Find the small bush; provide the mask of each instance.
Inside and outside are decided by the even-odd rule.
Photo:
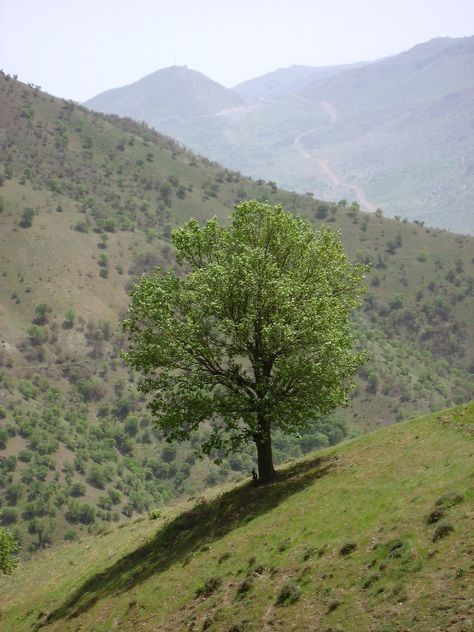
[[[404,544],[402,540],[398,539],[392,541],[387,544],[388,552],[388,557],[393,559],[402,557],[402,551]]]
[[[447,508],[445,509],[451,508],[456,505],[461,503],[464,499],[463,493],[455,492],[451,492],[441,496],[435,503],[435,506],[438,507]]]
[[[316,547],[307,547],[304,552],[303,555],[303,561],[306,561],[312,558],[317,552],[318,551]]]
[[[86,488],[85,484],[81,481],[74,481],[71,485],[68,491],[68,492],[70,496],[77,497],[84,496],[86,492]]]
[[[348,555],[357,549],[357,544],[353,542],[350,542],[343,545],[338,553],[342,556],[344,556]]]
[[[382,575],[379,573],[373,573],[364,580],[362,584],[362,588],[365,589],[369,588],[372,584],[382,578]]]
[[[245,595],[247,593],[253,588],[254,582],[254,578],[251,576],[245,579],[239,586],[237,592],[239,596]]]
[[[64,540],[67,541],[77,541],[79,538],[75,530],[69,529],[71,530],[67,530],[64,534]]]
[[[437,523],[440,519],[444,517],[445,513],[443,509],[441,508],[437,508],[430,512],[426,518],[426,523],[429,525]]]
[[[435,542],[445,537],[455,530],[454,529],[454,528],[451,524],[447,523],[442,523],[437,526],[433,535],[432,541]]]
[[[218,576],[214,576],[207,579],[204,584],[197,588],[195,593],[196,597],[208,597],[219,589],[222,583],[222,579]]]
[[[8,525],[15,524],[18,520],[18,513],[16,509],[8,507],[4,507],[0,512],[0,524],[4,525]]]
[[[149,510],[148,516],[150,520],[154,520],[158,519],[161,515],[161,510],[159,509],[154,509],[150,511]]]
[[[276,605],[285,606],[290,605],[294,603],[300,599],[301,593],[300,589],[295,583],[290,581],[283,585],[277,597],[276,601]]]

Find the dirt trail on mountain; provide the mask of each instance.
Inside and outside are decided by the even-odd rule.
[[[359,185],[350,183],[340,178],[334,170],[329,159],[319,158],[312,155],[305,147],[302,141],[306,137],[311,135],[326,125],[325,123],[297,135],[293,144],[301,156],[316,163],[321,171],[326,177],[332,185],[348,189],[354,193],[357,200],[364,209],[374,212],[377,206],[368,199],[364,191]],[[337,113],[333,105],[329,102],[320,102],[319,105],[324,112],[328,114],[330,124],[334,124],[337,120]]]

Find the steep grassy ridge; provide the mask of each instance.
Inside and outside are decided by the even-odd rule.
[[[0,522],[22,533],[25,551],[46,546],[63,537],[72,539],[108,528],[108,524],[164,504],[178,496],[195,495],[203,487],[249,476],[254,458],[252,447],[217,466],[197,459],[191,454],[203,436],[176,448],[164,444],[136,390],[135,376],[125,369],[119,355],[125,344],[118,327],[128,302],[128,290],[140,274],[156,265],[175,266],[169,231],[191,216],[203,220],[215,214],[225,221],[236,201],[245,198],[269,199],[310,218],[318,226],[325,221],[341,231],[351,258],[373,263],[368,280],[369,292],[355,324],[369,358],[359,377],[350,408],[320,422],[301,437],[275,437],[275,456],[280,463],[378,425],[384,425],[416,411],[426,411],[473,399],[474,333],[470,325],[474,299],[473,239],[362,213],[356,205],[336,205],[278,190],[273,182],[253,181],[190,153],[168,138],[131,121],[96,114],[0,75],[0,257],[0,458]]]
[[[159,523],[144,519],[100,536],[40,554],[34,561],[24,563],[14,576],[2,581],[2,612],[0,621],[6,629],[89,630],[133,629],[242,631],[273,630],[357,630],[361,632],[432,631],[466,632],[473,628],[473,489],[471,471],[474,431],[474,408],[472,404],[393,426],[306,458],[282,470],[278,482],[260,489],[249,484],[222,491],[219,495],[191,500],[180,508],[168,509]]]

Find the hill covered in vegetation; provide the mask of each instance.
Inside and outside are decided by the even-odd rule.
[[[188,444],[169,446],[156,431],[136,388],[136,377],[125,369],[119,353],[127,347],[119,326],[129,302],[128,292],[141,273],[156,266],[176,266],[169,233],[192,215],[201,221],[215,214],[225,221],[235,203],[243,199],[269,200],[310,218],[316,227],[326,222],[341,232],[351,258],[372,264],[365,304],[353,323],[368,354],[350,407],[318,422],[302,437],[275,436],[275,457],[280,462],[413,414],[473,399],[474,333],[469,325],[473,309],[474,277],[472,238],[361,212],[359,205],[342,200],[336,204],[279,190],[274,182],[247,178],[191,153],[167,137],[128,119],[95,114],[76,104],[51,97],[8,76],[0,75],[0,246],[2,262],[0,281],[0,520],[3,525],[19,531],[26,551],[42,548],[59,539],[75,540],[84,534],[105,531],[112,523],[145,512],[174,498],[194,495],[207,486],[248,477],[255,457],[251,448],[217,465],[196,459],[193,453],[206,431]]]
[[[383,429],[353,441],[311,455],[281,470],[277,482],[261,487],[246,483],[166,509],[156,521],[144,518],[96,537],[41,553],[35,560],[22,564],[15,575],[0,581],[2,600],[0,624],[11,630],[127,630],[144,629],[237,632],[268,630],[349,630],[380,632],[444,630],[466,632],[473,626],[472,508],[474,500],[471,471],[474,408],[471,404]]]

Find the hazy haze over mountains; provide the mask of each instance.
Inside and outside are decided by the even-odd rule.
[[[474,232],[474,212],[472,103],[474,96],[474,37],[459,38],[438,38],[416,46],[406,52],[374,62],[317,68],[294,66],[248,80],[229,90],[194,71],[179,66],[159,71],[131,85],[103,93],[85,103],[90,108],[143,120],[209,158],[254,177],[276,181],[281,186],[327,199],[353,198],[369,211],[381,206],[387,213],[424,221],[428,224],[461,232]]]

